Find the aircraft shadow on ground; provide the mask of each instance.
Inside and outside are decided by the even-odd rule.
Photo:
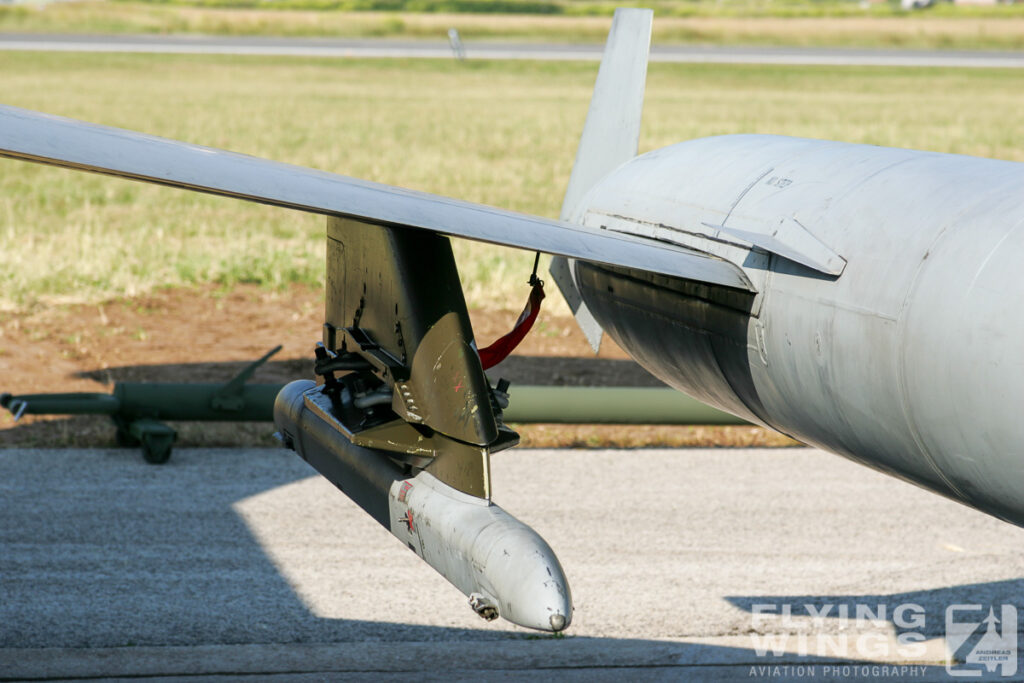
[[[268,556],[234,507],[242,500],[308,478],[314,472],[292,454],[247,456],[231,451],[182,453],[162,468],[145,465],[132,453],[108,451],[0,452],[0,480],[8,483],[0,520],[0,647],[60,647],[83,648],[266,643],[322,644],[375,641],[392,644],[449,641],[471,643],[481,668],[515,669],[521,653],[544,652],[550,668],[600,667],[775,666],[784,662],[809,665],[833,663],[843,658],[762,656],[750,648],[623,638],[570,637],[558,641],[517,632],[319,617],[307,607]],[[736,607],[749,611],[754,603],[774,600],[818,604],[834,597],[728,598]],[[985,595],[1020,590],[1019,582],[1004,582]],[[943,589],[959,599],[970,586]],[[889,600],[915,599],[914,593],[879,597]],[[430,665],[442,668],[456,666],[438,660]],[[387,595],[381,595],[382,613],[387,613]],[[849,603],[866,596],[840,596]],[[304,522],[300,508],[294,524]],[[488,652],[504,653],[489,660]]]
[[[805,623],[804,632],[847,630],[856,635],[857,629],[886,623],[898,640],[909,642],[943,637],[956,650],[954,654],[958,661],[971,663],[976,670],[983,670],[985,665],[971,661],[971,654],[976,646],[985,646],[982,640],[987,634],[1017,653],[1017,671],[1024,670],[1024,650],[1018,647],[1019,634],[1024,632],[1024,621],[1018,618],[1017,611],[1024,593],[1024,579],[1008,579],[997,581],[972,583],[923,590],[884,594],[730,596],[725,599],[735,607],[750,613],[754,623],[763,618],[769,624],[778,619],[793,624]],[[949,637],[959,628],[967,628],[962,644]],[[985,620],[990,612],[997,621],[990,626]],[[862,647],[869,651],[873,645],[865,640]],[[854,634],[845,643],[856,642]],[[1009,618],[1010,622],[1002,625],[1003,618]]]
[[[666,386],[632,360],[596,358],[525,356],[511,356],[488,372],[493,378],[505,377],[515,385],[661,387]],[[245,362],[201,363],[121,366],[78,373],[78,377],[105,383],[128,382],[227,382],[249,364]],[[295,359],[279,361],[272,360],[259,367],[251,381],[262,383],[286,383],[296,379],[313,378],[313,360]]]
[[[593,358],[512,356],[488,372],[493,380],[504,376],[515,385],[578,386],[665,387],[662,383],[632,360]],[[18,446],[37,447],[108,446],[113,444],[114,429],[111,422],[103,416],[73,416],[44,422],[27,422],[0,430],[0,448]],[[226,383],[248,366],[247,361],[199,363],[135,365],[90,370],[77,373],[76,377],[106,384],[139,382],[168,383]],[[281,385],[296,379],[313,378],[312,361],[307,359],[271,360],[257,369],[249,382]],[[203,433],[202,445],[235,445],[239,440],[222,435]],[[39,392],[58,393],[63,391],[61,386],[40,387]],[[259,438],[250,436],[245,442],[260,442]]]
[[[982,605],[986,613],[993,606],[998,616],[1000,605],[1019,605],[1024,594],[1024,579],[1007,579],[891,594],[764,596],[730,596],[725,599],[734,606],[752,614],[759,612],[769,617],[786,613],[796,619],[819,618],[823,621],[839,620],[851,625],[856,622],[859,613],[865,621],[889,622],[896,635],[919,632],[929,637],[937,637],[945,634],[946,608],[957,605]],[[1024,620],[1020,620],[1020,629],[1024,633]]]
[[[0,575],[4,576],[0,606],[0,647],[108,647],[210,643],[328,642],[350,638],[417,641],[460,637],[487,638],[490,634],[450,628],[318,618],[309,611],[271,561],[233,506],[241,500],[306,478],[316,473],[293,454],[282,450],[280,458],[264,456],[247,459],[236,455],[218,462],[216,454],[177,453],[168,464],[158,467],[146,465],[131,451],[87,451],[25,454],[21,459],[38,458],[38,471],[0,456],[0,470],[13,469],[6,481],[24,480],[0,507]],[[189,486],[203,480],[201,503],[192,497]],[[185,479],[179,475],[184,469],[194,471]],[[302,524],[301,510],[297,510],[296,524]]]
[[[0,480],[26,483],[10,488],[0,512],[0,647],[112,647],[206,643],[339,643],[372,640],[393,643],[451,641],[476,643],[482,648],[534,638],[517,632],[319,617],[308,609],[232,507],[244,499],[315,475],[295,455],[282,450],[280,458],[218,461],[217,456],[175,455],[169,466],[155,467],[143,464],[133,448],[121,452],[61,453],[35,467],[24,463],[12,477],[1,472],[12,464],[0,458]],[[841,662],[843,657],[765,656],[750,648],[678,643],[669,648],[664,641],[578,636],[555,642],[542,636],[538,641],[558,648],[559,666],[618,666],[675,667],[696,665],[773,666],[785,662],[811,665]],[[819,613],[828,605],[854,615],[858,605],[918,603],[925,607],[928,637],[942,636],[942,606],[956,602],[994,603],[1024,594],[1024,579],[889,595],[825,596],[753,596],[725,598],[735,607],[751,613],[757,604],[789,605],[794,617]],[[587,380],[560,380],[559,371],[572,378],[617,375],[622,386],[658,384],[630,360],[512,357],[502,367],[528,377],[547,377],[549,383],[587,385]],[[157,381],[226,381],[247,365],[241,362],[118,367],[81,375],[106,382]],[[274,383],[311,375],[308,360],[267,362],[252,381]],[[191,469],[214,486],[205,486],[201,511],[175,472]],[[68,430],[106,420],[93,416],[58,421]],[[23,426],[18,430],[53,430],[53,422]],[[911,630],[893,622],[897,635]]]

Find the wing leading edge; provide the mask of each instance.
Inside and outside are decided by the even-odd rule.
[[[743,289],[753,289],[749,281],[737,266],[695,251],[587,227],[448,198],[111,127],[0,105],[0,156],[133,179],[320,214],[347,217],[381,225],[423,229],[452,236],[570,257],[609,265],[632,268]]]

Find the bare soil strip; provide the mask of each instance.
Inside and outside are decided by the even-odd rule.
[[[323,300],[321,292],[299,285],[284,291],[272,291],[249,285],[240,285],[227,292],[212,287],[169,289],[141,298],[116,300],[100,305],[65,305],[24,313],[8,313],[0,317],[0,391],[15,394],[53,392],[108,392],[116,382],[226,382],[248,363],[279,343],[285,348],[257,372],[252,381],[272,383],[312,376],[310,360],[321,324]],[[499,372],[515,384],[587,386],[661,386],[660,382],[637,365],[610,340],[596,358],[570,317],[543,315],[515,355],[500,366]],[[519,425],[524,445],[531,447],[790,446],[794,441],[759,427],[567,425]],[[106,418],[26,416],[16,425],[9,414],[0,415],[0,447],[110,446],[114,441],[114,429]],[[179,423],[179,446],[275,446],[269,423]],[[514,311],[477,310],[471,313],[477,338],[484,345],[509,330],[518,313]]]

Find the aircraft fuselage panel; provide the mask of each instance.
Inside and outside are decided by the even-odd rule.
[[[576,273],[587,306],[608,333],[658,377],[698,399],[1019,524],[1024,524],[1024,357],[1020,352],[1024,326],[1019,306],[1024,300],[1024,164],[962,156],[774,136],[743,135],[694,140],[644,155],[614,171],[589,194],[575,219],[594,227],[643,235],[682,245],[740,265],[758,291],[754,294],[731,288],[576,262]]]

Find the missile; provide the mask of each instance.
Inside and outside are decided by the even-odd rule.
[[[312,381],[302,380],[287,384],[276,397],[273,415],[279,438],[408,547],[468,597],[472,609],[487,621],[499,617],[528,628],[559,633],[570,625],[573,610],[570,589],[562,567],[552,549],[537,532],[489,500],[458,491],[423,469],[413,476],[384,450],[360,446],[345,437],[345,426],[337,419],[332,398]]]

